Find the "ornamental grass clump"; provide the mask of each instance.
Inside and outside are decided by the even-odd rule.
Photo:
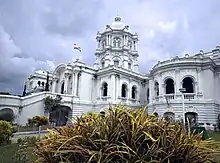
[[[158,118],[150,114],[146,114],[146,109],[144,108],[134,110],[129,108],[125,108],[121,106],[116,106],[118,107],[111,108],[106,112],[104,117],[96,113],[87,114],[76,119],[73,126],[65,126],[55,130],[50,130],[47,136],[37,144],[36,153],[39,159],[38,162],[53,163],[63,162],[72,163],[83,163],[87,162],[96,163],[117,163],[169,163],[204,163],[213,162],[213,154],[218,152],[218,145],[213,140],[205,141],[201,140],[201,135],[186,133],[180,125],[168,122],[161,118]]]

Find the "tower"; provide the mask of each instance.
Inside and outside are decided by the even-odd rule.
[[[94,66],[98,69],[102,69],[107,67],[110,66],[120,67],[125,69],[129,69],[129,70],[138,72],[139,67],[138,62],[138,56],[139,56],[137,48],[138,42],[138,37],[137,33],[133,34],[131,31],[129,26],[124,24],[121,20],[121,16],[116,16],[114,20],[111,24],[112,25],[106,25],[104,31],[100,32],[97,33],[97,35],[96,39],[98,43],[98,45],[95,54],[96,60]]]

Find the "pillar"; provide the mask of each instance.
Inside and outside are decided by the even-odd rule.
[[[52,92],[55,93],[56,89],[56,79],[54,77],[52,80]]]
[[[175,88],[175,94],[178,94],[179,93],[179,89],[183,86],[181,86],[180,75],[180,70],[178,69],[176,69],[175,74],[175,82],[174,80],[175,84],[174,82],[175,86],[174,84]]]
[[[73,74],[72,81],[72,90],[71,94],[74,95],[76,94],[74,94],[75,88],[75,74]]]
[[[149,79],[149,101],[150,105],[153,101],[152,102],[153,97],[153,93],[154,89],[153,84],[153,80],[151,79]]]
[[[111,96],[112,100],[115,100],[115,95],[116,97],[115,92],[115,74],[112,74],[111,77],[111,90],[112,96],[111,94],[112,98]]]
[[[68,85],[69,83],[68,84],[69,80],[69,74],[67,73],[65,73],[65,77],[64,90],[64,94],[67,94]]]
[[[75,81],[74,84],[74,96],[77,96],[77,92],[78,78],[78,72],[76,72],[74,76],[75,79],[73,80]]]

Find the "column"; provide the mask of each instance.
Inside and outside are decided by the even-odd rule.
[[[200,67],[198,70],[197,68],[197,94],[200,93],[201,93],[203,92],[202,87],[203,89],[202,84],[202,73],[201,75],[202,71]]]
[[[72,81],[72,90],[71,94],[74,95],[76,94],[74,94],[75,86],[75,74],[73,74]]]
[[[78,72],[76,72],[74,76],[75,79],[73,80],[75,81],[74,84],[74,96],[77,96],[77,92],[78,78]]]
[[[149,103],[150,105],[153,101],[152,102],[153,98],[153,93],[154,89],[152,84],[153,80],[151,79],[149,79]]]
[[[67,94],[68,85],[69,75],[68,73],[65,73],[65,77],[64,90],[64,94]]]
[[[112,98],[111,96],[112,100],[115,100],[115,76],[113,73],[111,76],[111,86],[112,96],[111,94]]]
[[[175,82],[174,80],[175,86],[174,84],[175,88],[175,94],[179,94],[179,89],[182,87],[180,83],[180,71],[178,68],[175,72]]]
[[[116,98],[121,97],[120,90],[120,78],[121,77],[117,76],[117,83],[116,81],[117,86],[115,87],[117,87]]]
[[[56,89],[56,79],[53,78],[52,81],[52,92],[55,93]]]
[[[161,78],[161,72],[159,75],[159,82],[158,80],[159,86],[159,95],[161,95],[165,94],[163,87],[162,88],[163,84]]]

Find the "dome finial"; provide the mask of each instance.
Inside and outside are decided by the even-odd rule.
[[[121,21],[121,17],[119,15],[119,11],[117,9],[117,16],[115,18],[115,22],[120,22]]]

